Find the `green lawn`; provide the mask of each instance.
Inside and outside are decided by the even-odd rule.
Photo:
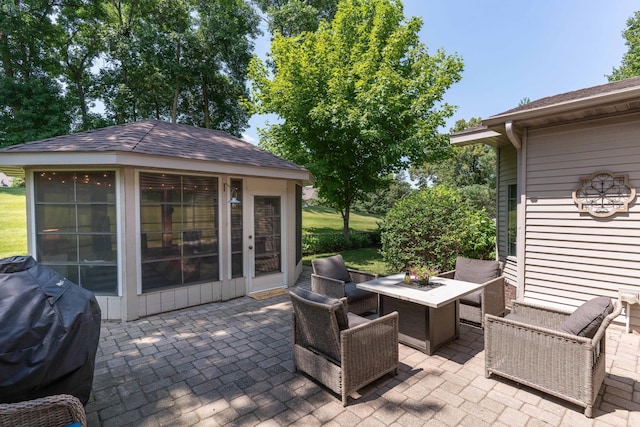
[[[23,255],[27,254],[26,217],[26,201],[24,188],[14,188],[0,187],[0,211],[2,216],[0,220],[0,258],[3,258],[16,255]]]
[[[343,257],[348,268],[372,273],[376,273],[382,276],[398,273],[397,271],[390,271],[388,266],[383,262],[382,257],[378,252],[378,248],[360,248],[362,249],[347,250],[340,252]],[[303,264],[311,266],[311,259],[316,258],[321,258],[334,255],[337,253],[327,253],[323,254],[317,254],[305,256],[303,259]]]
[[[302,218],[303,233],[341,232],[343,228],[343,221],[341,215],[331,208],[321,207],[304,207]],[[376,231],[377,225],[381,220],[380,216],[356,213],[350,213],[350,229],[357,231]]]
[[[26,201],[24,188],[12,188],[0,187],[0,202],[2,217],[0,221],[0,258],[27,254],[26,217]],[[303,209],[303,233],[342,232],[342,217],[332,209],[321,207],[311,207]],[[349,268],[376,273],[383,275],[390,274],[387,269],[376,249],[371,248],[351,250],[341,252]],[[374,215],[360,214],[352,214],[350,220],[350,229],[357,231],[375,231],[380,218]],[[315,257],[323,257],[335,254],[317,254],[305,257],[303,261],[306,265],[310,265],[310,260]]]
[[[303,233],[321,233],[342,232],[343,228],[343,221],[341,215],[331,208],[321,207],[316,206],[304,208],[302,218]],[[345,260],[347,267],[358,270],[375,273],[382,275],[386,275],[396,273],[388,271],[388,267],[382,260],[381,256],[376,248],[363,248],[361,249],[347,250],[340,252]],[[350,218],[350,229],[354,231],[373,231],[377,230],[379,222],[383,219],[375,215],[356,213],[351,213]],[[304,257],[302,262],[306,265],[311,265],[311,259],[325,257],[335,255],[336,253],[312,254]]]

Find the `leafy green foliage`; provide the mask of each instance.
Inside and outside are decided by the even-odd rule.
[[[496,217],[496,183],[497,157],[496,150],[488,145],[476,144],[467,146],[450,146],[449,157],[438,162],[427,162],[419,168],[415,168],[410,171],[411,178],[417,181],[418,187],[425,187],[433,185],[443,185],[448,187],[461,189],[463,198],[479,209],[485,209],[491,217]],[[482,123],[480,118],[473,118],[468,121],[458,120],[451,131],[458,132]]]
[[[456,256],[464,256],[477,259],[493,259],[495,255],[495,223],[483,210],[477,210],[464,200],[459,191],[440,186],[419,190],[398,202],[386,216],[381,228],[382,254],[384,260],[395,270],[399,271],[409,265],[428,265],[445,271],[454,268]]]
[[[461,77],[462,63],[458,57],[439,50],[431,55],[417,37],[422,24],[419,18],[404,19],[401,3],[389,0],[342,0],[331,23],[322,22],[316,32],[304,32],[295,37],[275,36],[271,48],[271,60],[275,66],[273,77],[266,65],[257,59],[251,64],[250,77],[253,81],[253,94],[257,110],[263,113],[277,113],[283,121],[262,131],[262,147],[306,167],[315,175],[320,197],[328,201],[343,217],[343,232],[348,239],[350,210],[354,203],[387,184],[387,177],[406,169],[409,165],[439,158],[448,148],[448,139],[437,131],[454,112],[454,108],[443,101],[444,92]]]
[[[342,233],[335,232],[330,233],[308,234],[303,234],[302,239],[303,253],[307,254],[314,253],[338,252],[343,250],[352,249],[374,247],[377,240],[376,233],[364,232],[355,232],[351,233],[349,241],[345,239]]]
[[[152,0],[59,0],[54,2],[41,0],[0,1],[0,147],[109,125],[151,118],[217,129],[239,136],[248,125],[250,111],[247,70],[253,49],[253,39],[260,33],[258,13],[247,0],[215,0],[204,2],[193,0],[158,1]],[[104,115],[90,111],[99,101],[104,105]]]
[[[256,0],[255,1],[259,8],[268,15],[268,19],[269,31],[273,34],[277,32],[288,37],[297,35],[305,31],[316,31],[322,19],[330,22],[335,14],[338,0]]]
[[[358,201],[353,205],[353,210],[357,212],[365,212],[378,215],[385,215],[395,204],[399,200],[408,195],[413,191],[410,183],[405,180],[405,174],[398,174],[395,178],[390,178],[388,187],[382,187],[374,192],[366,194],[362,201]]]
[[[54,11],[54,3],[40,0],[29,0],[17,2],[0,1],[0,147],[37,139],[55,136],[67,133],[70,121],[67,105],[62,94],[62,86],[50,76],[59,74],[61,69],[60,65],[51,54],[50,47],[58,45],[61,32],[51,21],[50,16]]]
[[[627,20],[627,27],[622,33],[625,43],[628,48],[627,52],[623,56],[621,65],[617,68],[613,67],[612,74],[607,76],[608,80],[611,82],[633,77],[640,76],[640,10]]]

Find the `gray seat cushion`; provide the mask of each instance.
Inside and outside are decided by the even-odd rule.
[[[606,316],[612,313],[614,308],[611,299],[607,297],[596,297],[586,302],[579,307],[560,325],[559,330],[574,335],[591,338],[595,335],[603,320]]]
[[[351,328],[370,322],[370,320],[364,317],[357,315],[353,313],[349,312],[347,315],[349,322],[349,328]]]
[[[341,300],[336,298],[329,297],[303,288],[296,287],[289,290],[291,292],[303,299],[327,305],[334,309],[338,326],[340,330],[348,329],[349,323],[347,313]]]
[[[350,282],[351,280],[348,270],[341,255],[339,254],[331,257],[312,259],[312,265],[314,274],[346,282]]]
[[[350,282],[345,284],[345,291],[348,302],[353,302],[360,301],[364,299],[372,297],[374,294],[368,291],[357,288],[356,283]]]
[[[478,291],[473,292],[460,298],[460,303],[465,304],[470,306],[481,307],[482,301],[482,290],[478,290]]]
[[[471,259],[463,257],[457,257],[456,262],[456,266],[454,275],[454,279],[474,283],[484,283],[500,276],[500,265],[498,261],[492,260],[483,260]]]

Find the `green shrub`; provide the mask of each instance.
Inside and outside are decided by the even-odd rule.
[[[318,233],[312,234],[303,234],[302,239],[303,253],[310,254],[337,252],[345,250],[372,247],[374,244],[373,233],[365,232],[352,232],[350,234],[350,240],[348,243],[341,232]]]
[[[478,259],[493,259],[495,255],[495,223],[484,210],[478,210],[465,201],[458,190],[438,186],[430,188],[425,188],[399,201],[388,213],[381,227],[381,253],[385,262],[389,264],[394,270],[399,271],[412,264],[425,264],[446,271],[454,268],[456,256],[463,256]]]
[[[24,178],[16,177],[15,179],[14,177],[11,186],[13,188],[24,188],[25,186],[25,180]]]

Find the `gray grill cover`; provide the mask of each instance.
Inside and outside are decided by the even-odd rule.
[[[81,288],[50,268],[37,263],[30,255],[0,259],[0,403],[12,403],[55,394],[65,393],[74,395],[86,405],[91,391],[97,349],[100,331],[101,311],[93,293]]]

